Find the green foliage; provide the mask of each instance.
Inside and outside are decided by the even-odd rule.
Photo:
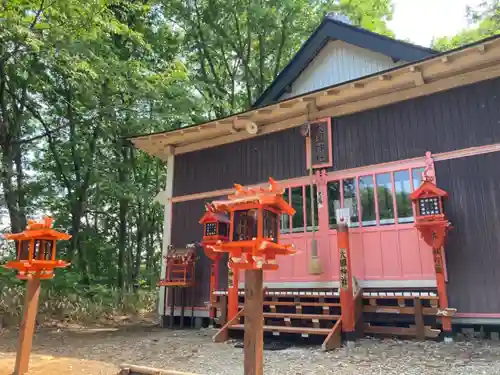
[[[49,324],[54,321],[73,323],[93,323],[97,322],[104,323],[116,316],[130,315],[141,316],[153,311],[156,306],[157,294],[155,290],[142,289],[133,293],[120,291],[116,288],[96,283],[91,288],[80,283],[78,274],[67,272],[63,275],[59,274],[52,280],[42,281],[37,321],[41,324]],[[15,326],[19,324],[23,309],[25,289],[25,282],[15,279],[10,271],[0,270],[0,326]]]
[[[470,20],[475,24],[472,28],[463,30],[455,36],[449,37],[444,37],[433,40],[433,48],[440,51],[444,51],[459,47],[479,40],[491,36],[496,35],[500,33],[500,0],[488,0],[490,1],[485,1],[476,9],[467,8],[467,13]]]
[[[335,2],[294,0],[225,1],[219,0],[170,1],[154,0],[50,0],[3,1],[0,5],[0,164],[1,205],[8,209],[11,220],[11,230],[17,232],[24,229],[28,215],[48,213],[55,217],[57,229],[70,232],[72,239],[58,244],[59,257],[72,261],[71,269],[59,272],[54,280],[44,283],[41,315],[79,320],[138,308],[151,309],[160,268],[163,208],[152,199],[164,186],[165,168],[161,161],[137,150],[125,140],[129,135],[167,130],[248,107],[284,67],[328,11],[344,13],[357,25],[389,35],[386,25],[392,10],[390,0],[340,0]],[[11,274],[0,271],[0,315],[18,317],[22,287]],[[1,256],[8,259],[14,252],[6,250]]]
[[[197,0],[192,1],[176,0],[164,1],[163,9],[165,18],[169,19],[182,31],[183,43],[182,51],[190,68],[189,73],[197,89],[207,103],[211,116],[221,116],[249,107],[274,79],[319,24],[327,12],[337,12],[347,15],[353,23],[377,32],[390,35],[386,22],[393,14],[390,0],[343,0],[332,2],[321,0],[261,0],[257,1]]]

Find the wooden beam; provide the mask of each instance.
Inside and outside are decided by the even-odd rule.
[[[425,84],[425,80],[422,72],[420,71],[415,71],[413,75],[415,83],[416,86],[420,86]]]
[[[331,331],[324,341],[322,345],[322,350],[325,351],[332,350],[340,347],[341,345],[341,335],[342,321],[340,318],[335,324]]]
[[[212,340],[216,343],[224,342],[227,341],[228,337],[229,328],[240,320],[240,317],[243,316],[244,312],[244,308],[242,308],[239,312],[220,329],[212,338]]]

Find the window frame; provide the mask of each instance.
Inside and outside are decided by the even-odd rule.
[[[344,193],[344,180],[354,179],[356,186],[357,213],[358,221],[352,228],[354,230],[362,228],[366,230],[382,230],[388,228],[392,228],[395,226],[414,226],[414,220],[416,211],[415,204],[411,201],[412,211],[411,221],[399,222],[396,194],[395,173],[402,171],[408,171],[410,189],[410,193],[417,189],[414,185],[414,171],[425,168],[425,163],[423,162],[413,162],[406,165],[392,165],[390,166],[384,165],[377,168],[361,168],[350,172],[340,171],[331,173],[327,179],[327,184],[338,181],[340,189],[340,208],[345,208]],[[392,201],[394,216],[393,223],[381,223],[377,186],[377,175],[382,174],[389,174],[392,188]],[[360,178],[370,176],[374,185],[375,213],[376,224],[363,225],[363,210],[360,192]],[[328,211],[328,218],[330,216],[329,198],[327,194],[325,207]],[[336,231],[336,226],[328,223],[328,231]]]
[[[283,215],[280,216],[279,221],[279,236],[289,236],[312,233],[312,228],[315,228],[315,232],[319,232],[320,222],[320,213],[317,200],[317,194],[315,201],[317,208],[317,213],[315,217],[317,224],[316,226],[308,226],[308,217],[309,217],[307,201],[308,197],[306,197],[307,188],[311,185],[309,177],[305,178],[301,178],[300,181],[290,184],[286,184],[283,188],[287,193],[287,202],[295,209],[292,203],[292,189],[297,188],[302,188],[302,215],[303,219],[302,222],[303,226],[294,228],[293,225],[293,217],[287,215],[289,218],[287,231],[283,231],[282,222]],[[318,184],[314,182],[313,187],[317,192],[319,188]]]

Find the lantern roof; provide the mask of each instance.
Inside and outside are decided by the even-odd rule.
[[[448,197],[448,193],[445,191],[439,188],[432,182],[428,181],[424,181],[417,190],[416,190],[410,194],[410,199],[412,200],[416,200],[423,197],[428,197],[433,196],[444,197],[444,198]]]
[[[270,177],[268,188],[245,188],[241,185],[235,183],[235,193],[228,196],[228,200],[213,201],[212,205],[215,211],[226,211],[238,209],[238,206],[249,204],[256,204],[264,206],[268,206],[276,209],[285,214],[294,215],[295,211],[288,202],[285,201],[282,196],[284,192],[284,189],[280,189],[275,181]]]
[[[199,224],[203,224],[213,222],[217,222],[230,223],[229,219],[225,214],[218,212],[215,211],[213,206],[207,203],[206,207],[206,211],[205,213],[199,221]]]
[[[71,238],[71,235],[57,231],[52,229],[53,219],[50,217],[46,217],[41,221],[29,220],[26,229],[22,232],[18,233],[6,234],[4,235],[6,239],[15,240],[27,240],[40,238],[47,239],[47,238],[55,240],[67,240]]]

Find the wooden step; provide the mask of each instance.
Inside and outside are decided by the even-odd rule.
[[[298,319],[311,320],[315,319],[320,320],[338,320],[340,317],[340,315],[326,315],[318,314],[305,314],[283,313],[270,313],[264,312],[264,318],[281,318]]]
[[[264,331],[272,332],[295,333],[300,334],[321,335],[328,336],[333,329],[323,328],[299,327],[283,326],[278,326],[264,325]],[[237,324],[229,326],[229,330],[230,329],[244,330],[244,324]]]
[[[368,323],[364,324],[364,332],[370,334],[392,335],[405,336],[416,336],[418,330],[414,326],[408,327],[399,327],[377,326],[373,326]],[[434,338],[438,337],[441,331],[438,329],[433,329],[429,326],[425,326],[424,329],[425,336],[429,338]]]

